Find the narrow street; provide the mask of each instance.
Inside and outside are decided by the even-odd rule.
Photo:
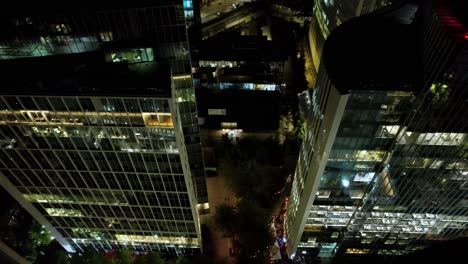
[[[213,1],[207,1],[202,4],[200,13],[201,17],[202,23],[205,23],[217,17],[217,16],[222,14],[231,12],[244,3],[247,3],[251,1],[235,0],[215,0]]]
[[[276,240],[274,245],[274,249],[279,248],[272,256],[272,263],[289,263],[289,257],[287,253],[287,235],[284,229],[284,221],[288,203],[288,197],[283,197],[281,204],[280,210],[278,215],[273,215],[272,220],[272,227],[275,233]],[[273,249],[272,252],[273,253]]]

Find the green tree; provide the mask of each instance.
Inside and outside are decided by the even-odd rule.
[[[160,256],[162,255],[158,252],[149,252],[145,257],[144,255],[145,263],[146,264],[164,264],[167,262]]]
[[[283,170],[281,168],[284,163],[282,147],[272,137],[262,141],[250,138],[240,139],[239,144],[227,146],[224,153],[221,165],[226,182],[233,190],[239,198],[252,195],[252,190],[256,193],[262,193],[271,189],[271,185],[277,178],[281,181],[285,178],[282,174]]]
[[[52,241],[52,237],[51,235],[43,226],[36,222],[33,222],[33,223],[30,230],[30,234],[29,236],[32,242],[34,247],[46,247]]]
[[[222,264],[219,262],[214,262],[212,259],[205,255],[198,255],[200,256],[192,257],[189,262],[191,264]]]
[[[32,263],[33,263],[37,255],[37,252],[31,240],[26,240],[22,245],[22,246],[18,251],[18,252],[20,255],[24,255],[26,259],[27,260]]]
[[[215,226],[219,229],[223,231],[226,236],[228,236],[232,237],[234,233],[238,230],[238,216],[235,210],[235,208],[225,203],[223,203],[216,207],[214,218],[214,220]]]
[[[217,208],[214,218],[216,226],[225,232],[237,232],[239,251],[235,260],[240,264],[247,264],[251,263],[260,264],[269,262],[270,248],[275,240],[270,224],[270,216],[276,202],[281,195],[287,175],[294,171],[289,165],[284,167],[286,161],[283,157],[284,152],[282,147],[272,138],[261,141],[250,138],[240,140],[237,144],[226,145],[224,155],[221,164],[225,181],[231,188],[239,199],[237,209],[224,204]]]
[[[269,210],[263,208],[254,200],[242,200],[239,204],[239,223],[241,232],[240,233],[240,240],[241,244],[248,248],[255,249],[263,249],[272,244],[274,240],[272,236],[272,232],[270,228],[270,215]]]
[[[249,180],[248,180],[251,175],[251,171],[249,171],[253,169],[253,162],[240,161],[238,160],[233,162],[227,159],[224,159],[221,164],[222,168],[222,173],[224,176],[225,184],[230,187],[237,197],[242,197],[250,191]]]
[[[440,82],[436,82],[438,83],[433,83],[430,88],[430,90],[432,97],[432,105],[437,108],[443,108],[447,106],[447,104],[446,104],[450,97],[451,93],[451,88],[449,84],[448,83]]]
[[[139,255],[141,256],[139,256],[135,259],[134,264],[146,264],[145,256]]]
[[[116,262],[114,258],[106,256],[102,256],[101,261],[102,264],[115,264]]]
[[[191,262],[184,256],[179,256],[176,261],[176,264],[190,264]]]
[[[250,263],[268,263],[269,255],[269,247],[273,244],[274,240],[272,232],[269,225],[270,221],[270,216],[269,209],[264,208],[255,200],[242,199],[238,205],[239,217],[239,233],[238,238],[240,247],[238,255],[236,257],[237,263],[247,264]]]
[[[38,255],[34,263],[37,264],[68,264],[72,261],[71,260],[69,255],[57,241],[52,241],[47,247],[43,248],[42,252],[43,254]]]
[[[92,247],[88,247],[84,249],[83,253],[76,253],[72,256],[71,263],[72,264],[97,264],[106,263],[105,257],[100,253],[93,248]]]
[[[44,255],[39,255],[36,259],[35,264],[67,264],[71,263],[71,260],[67,252],[63,250],[55,250],[57,251],[47,253]]]
[[[117,264],[129,264],[133,263],[133,260],[132,253],[130,250],[126,249],[119,249],[114,252],[116,253],[115,262]]]

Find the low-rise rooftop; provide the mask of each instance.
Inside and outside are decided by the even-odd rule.
[[[103,52],[88,52],[90,53],[73,54],[24,58],[0,61],[0,66],[2,89],[2,94],[17,95],[70,95],[77,96],[81,95],[138,96],[171,97],[170,69],[168,63],[160,62],[118,63],[106,62]]]
[[[324,46],[323,55],[323,65],[336,88],[344,95],[353,89],[360,90],[368,89],[373,90],[414,90],[422,80],[422,69],[418,52],[416,39],[417,33],[412,20],[417,10],[414,5],[405,5],[398,8],[392,8],[350,20],[342,24],[330,34]]]

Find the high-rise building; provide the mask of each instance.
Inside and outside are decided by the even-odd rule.
[[[287,53],[287,46],[277,41],[268,40],[266,36],[243,36],[236,33],[228,32],[224,32],[203,41],[199,47],[197,53],[194,57],[199,61],[193,72],[198,86],[204,89],[210,89],[223,90],[227,89],[238,90],[250,90],[277,91],[281,90],[284,79],[284,71],[286,62],[288,58]]]
[[[302,145],[290,195],[286,220],[290,253],[330,257],[336,255],[403,255],[431,244],[465,235],[468,227],[467,187],[468,165],[466,153],[468,128],[467,107],[468,24],[464,20],[468,8],[457,7],[457,1],[434,0],[400,4],[344,23],[331,33],[325,44],[316,87],[300,95],[300,109],[307,123],[306,134]]]
[[[309,26],[309,47],[313,62],[315,72],[318,71],[322,54],[322,49],[326,39],[335,28],[349,19],[370,13],[373,11],[383,7],[387,4],[388,0],[315,0],[313,11],[312,21]]]
[[[22,6],[15,9],[3,9],[0,21],[0,67],[2,71],[2,88],[0,104],[1,169],[0,182],[67,250],[72,251],[90,244],[107,251],[117,245],[127,245],[141,250],[158,249],[180,254],[200,250],[201,240],[198,211],[208,207],[194,89],[193,90],[186,21],[182,1],[139,1],[135,3],[88,3],[84,1],[78,6],[53,6],[42,3]]]

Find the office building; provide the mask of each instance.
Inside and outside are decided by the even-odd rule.
[[[2,138],[0,183],[70,252],[90,244],[103,250],[109,250],[119,245],[127,245],[139,250],[163,250],[177,254],[188,254],[200,250],[201,242],[198,210],[208,207],[194,90],[192,80],[186,21],[182,1],[140,1],[136,3],[115,3],[111,6],[99,3],[80,2],[80,6],[53,6],[34,4],[1,11],[0,30],[1,34],[0,65],[2,72],[2,87],[0,134]]]
[[[280,105],[281,103],[279,91],[260,91],[238,90],[227,90],[197,89],[196,93],[199,104],[199,109],[200,125],[201,129],[214,130],[219,130],[224,129],[225,133],[231,130],[240,130],[246,133],[250,133],[261,132],[274,134],[277,133],[279,127]]]
[[[468,225],[467,190],[466,183],[468,178],[466,153],[468,128],[466,103],[468,96],[467,89],[468,41],[466,17],[466,4],[441,0],[418,3],[402,3],[344,23],[331,33],[325,44],[316,87],[300,95],[300,109],[307,122],[306,134],[301,149],[288,206],[286,221],[290,253],[323,257],[360,255],[403,255],[432,244],[466,235]]]
[[[277,91],[281,90],[283,82],[283,75],[286,62],[288,58],[287,50],[288,46],[278,41],[273,41],[269,40],[264,36],[243,36],[235,32],[223,32],[207,40],[205,39],[199,47],[195,57],[198,61],[197,67],[194,67],[194,78],[196,78],[197,86],[207,89],[219,89]]]
[[[388,0],[354,0],[350,1],[344,0],[315,0],[312,17],[312,20],[309,26],[309,32],[308,36],[310,53],[312,58],[313,64],[314,74],[315,76],[318,71],[322,54],[322,50],[326,39],[335,28],[349,19],[370,13],[387,5]]]

